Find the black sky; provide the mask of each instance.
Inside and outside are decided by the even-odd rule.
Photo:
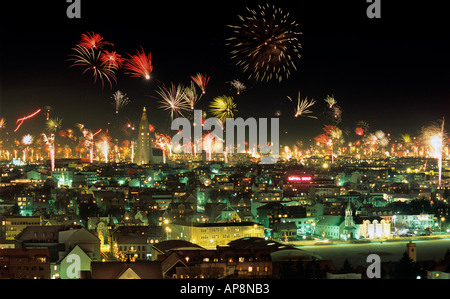
[[[327,1],[268,1],[289,12],[301,28],[302,57],[297,64],[299,69],[285,82],[250,83],[229,58],[229,49],[224,44],[230,32],[226,25],[239,23],[237,14],[245,14],[245,6],[254,7],[267,1],[160,1],[82,1],[82,18],[78,20],[68,19],[65,11],[68,4],[63,0],[53,1],[23,1],[10,3],[2,2],[0,12],[0,117],[6,117],[8,130],[13,131],[17,118],[46,105],[52,106],[54,115],[63,119],[63,127],[70,127],[79,121],[94,129],[104,127],[115,118],[111,96],[117,88],[128,94],[132,102],[120,113],[133,120],[139,117],[143,106],[148,107],[150,121],[158,127],[167,128],[167,113],[157,108],[156,100],[152,98],[159,83],[189,83],[189,76],[201,71],[211,76],[206,95],[201,99],[200,108],[206,109],[209,99],[222,94],[234,95],[226,81],[240,79],[249,87],[244,93],[234,98],[238,106],[238,117],[275,117],[275,111],[282,111],[280,135],[285,143],[299,138],[305,141],[321,133],[324,120],[294,118],[293,107],[286,96],[296,98],[299,89],[303,96],[317,100],[312,109],[318,116],[325,108],[324,97],[332,93],[343,110],[341,128],[350,133],[346,139],[351,140],[354,136],[355,123],[360,120],[368,121],[373,131],[382,130],[396,138],[400,133],[416,134],[421,127],[444,116],[449,119],[449,72],[450,60],[449,23],[443,1],[395,1],[381,0],[382,19],[368,19],[365,12],[368,5],[365,0]],[[134,53],[140,46],[152,53],[154,69],[151,82],[119,74],[117,84],[112,89],[93,83],[90,77],[81,75],[80,69],[70,68],[67,60],[72,48],[79,40],[81,34],[88,31],[99,33],[121,53]],[[17,134],[21,136],[38,128],[44,123],[42,117],[25,123]]]

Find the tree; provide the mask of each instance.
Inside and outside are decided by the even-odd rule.
[[[341,269],[341,271],[348,273],[353,272],[354,270],[350,263],[348,259],[345,259],[343,266]]]
[[[406,251],[405,251],[402,257],[396,266],[394,271],[393,276],[396,279],[415,279],[419,273],[419,270],[416,263],[411,259]]]

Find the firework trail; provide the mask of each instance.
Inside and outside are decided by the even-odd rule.
[[[236,91],[238,95],[246,89],[246,87],[243,83],[238,80],[232,80],[230,83],[230,84]]]
[[[115,113],[118,114],[120,109],[127,105],[130,101],[126,94],[118,90],[113,94],[112,99],[114,100],[112,104],[115,108]]]
[[[55,169],[55,134],[51,133],[48,135],[44,133],[42,133],[43,138],[45,143],[47,144],[49,148],[49,152],[51,164],[51,171],[53,172]]]
[[[160,107],[165,110],[169,110],[171,119],[173,120],[175,115],[176,116],[180,115],[183,116],[183,111],[190,111],[190,107],[186,99],[185,87],[179,84],[176,86],[172,83],[170,89],[163,85],[158,88],[160,89],[156,91],[160,96],[159,101],[161,105]]]
[[[117,83],[117,80],[114,68],[111,68],[111,64],[107,61],[101,59],[102,53],[93,49],[89,49],[83,46],[78,45],[73,49],[75,53],[71,55],[72,58],[68,60],[73,62],[71,67],[81,67],[84,69],[83,74],[91,72],[95,83],[99,80],[102,82],[102,87],[104,87],[105,80],[109,83],[112,89],[113,81]]]
[[[236,105],[232,97],[227,96],[223,95],[224,96],[219,96],[215,98],[211,101],[210,106],[209,106],[211,114],[222,121],[224,124],[227,118],[231,118],[233,117],[235,112],[237,112],[236,107]]]
[[[311,107],[315,104],[315,101],[314,100],[308,101],[306,97],[303,101],[300,96],[300,91],[298,94],[297,105],[294,109],[295,114],[294,115],[295,117],[302,116],[317,119],[317,117],[312,115],[307,115],[313,112],[307,109]],[[288,96],[288,98],[291,102],[295,104],[293,100],[293,99]]]
[[[241,22],[241,25],[228,25],[233,31],[233,35],[227,39],[227,45],[231,47],[231,58],[237,61],[236,66],[241,67],[244,72],[248,73],[249,79],[253,78],[257,81],[268,81],[272,79],[276,79],[280,82],[284,79],[288,78],[292,69],[296,71],[295,59],[300,58],[299,49],[302,47],[298,40],[298,36],[302,33],[297,30],[298,24],[294,21],[289,19],[289,13],[285,13],[278,7],[268,5],[259,5],[257,10],[247,8],[248,16],[238,16]]]
[[[123,62],[123,67],[129,71],[124,74],[128,74],[134,77],[143,77],[147,80],[150,80],[150,75],[153,69],[151,58],[151,53],[145,54],[145,53],[141,46],[141,52],[137,50],[135,55],[128,54],[130,57]]]
[[[18,130],[25,120],[29,119],[37,115],[41,110],[42,109],[39,109],[37,110],[31,114],[18,119],[17,119],[16,123],[17,125],[14,131],[15,133]]]
[[[90,130],[88,130],[83,124],[79,124],[76,126],[78,126],[84,138],[84,146],[89,149],[90,153],[90,161],[91,165],[93,163],[94,149],[94,137],[102,131],[102,129],[100,129],[94,133]]]
[[[205,90],[210,78],[209,76],[205,74],[198,73],[194,76],[191,76],[191,80],[200,88],[203,94],[205,94]]]
[[[4,129],[6,126],[6,122],[5,118],[1,118],[0,121],[0,129]]]
[[[167,151],[169,151],[169,155],[171,155],[171,137],[167,135],[161,134],[155,134],[156,139],[155,141],[155,145],[162,150],[163,154],[163,162],[165,165],[166,161]]]

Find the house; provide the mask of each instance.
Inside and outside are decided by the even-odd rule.
[[[67,252],[61,252],[63,253],[61,257],[57,262],[52,264],[51,271],[51,279],[77,279],[81,277],[81,271],[90,271],[92,259],[84,250],[80,248],[77,244],[73,249]]]
[[[349,201],[345,210],[345,216],[337,215],[324,215],[320,217],[316,224],[314,234],[316,236],[329,239],[348,239],[359,238],[359,231],[354,219],[352,209]]]
[[[185,279],[198,278],[214,279],[221,278],[272,278],[272,262],[270,256],[270,251],[267,249],[247,249],[219,246],[215,249],[210,250],[196,249],[198,250],[189,249],[175,249],[159,257],[163,266],[164,274],[166,278],[187,278]]]
[[[31,249],[19,248],[9,248],[5,249],[0,249],[0,279],[4,278],[15,279],[50,279],[50,253],[48,248],[35,248]]]
[[[273,225],[272,235],[272,239],[281,241],[285,242],[292,241],[297,239],[297,225],[293,222],[278,222]]]
[[[171,250],[182,249],[190,248],[193,249],[205,249],[200,246],[191,242],[183,240],[167,240],[169,241],[165,241],[153,244],[151,248],[151,256],[153,261],[157,260],[158,259],[160,255],[165,254]]]
[[[85,271],[82,276],[83,278],[92,279],[163,279],[162,270],[160,262],[154,261],[140,261],[130,262],[92,262],[90,272]]]
[[[176,238],[193,242],[204,248],[214,248],[217,246],[223,246],[236,239],[244,237],[264,237],[264,229],[262,225],[252,222],[228,222],[224,223],[196,223],[188,224],[168,223],[168,238]]]

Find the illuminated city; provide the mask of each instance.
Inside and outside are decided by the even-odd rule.
[[[415,24],[416,8],[400,8],[383,2],[381,19],[376,17],[380,8],[365,1],[359,4],[315,3],[237,1],[209,4],[148,4],[149,17],[139,1],[127,1],[123,8],[107,5],[90,5],[84,0],[79,19],[75,0],[58,6],[31,2],[19,17],[1,11],[0,82],[0,279],[141,279],[184,280],[217,279],[250,281],[294,279],[450,279],[450,168],[448,39],[441,13],[425,7],[422,13],[437,14],[430,22]],[[270,284],[225,285],[220,292],[269,293]],[[197,293],[204,290],[183,284],[176,292]]]

